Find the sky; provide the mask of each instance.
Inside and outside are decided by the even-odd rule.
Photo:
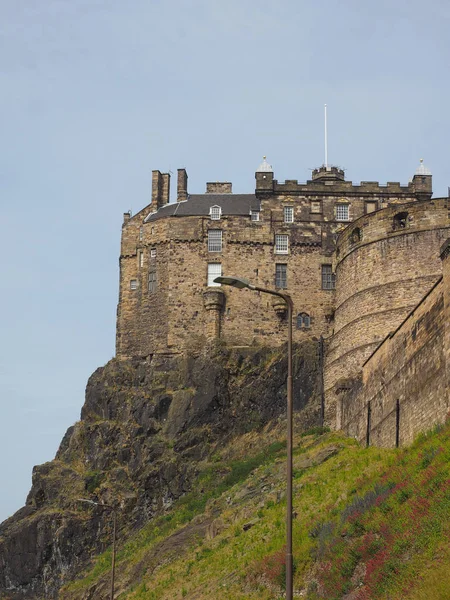
[[[406,185],[422,158],[433,173],[434,196],[446,196],[450,180],[448,157],[450,78],[450,3],[446,0],[256,0],[0,0],[0,172],[1,236],[0,312],[1,316],[0,385],[0,522],[24,505],[30,487],[33,466],[53,459],[65,430],[79,418],[88,375],[113,357],[121,224],[125,210],[138,211],[151,201],[151,170],[188,169],[190,193],[204,193],[206,181],[232,181],[234,192],[251,193],[254,189],[254,172],[265,154],[273,166],[276,179],[310,179],[310,170],[324,163],[323,106],[328,105],[328,161],[346,169],[347,180],[399,181]],[[175,200],[176,180],[173,176],[171,197]]]

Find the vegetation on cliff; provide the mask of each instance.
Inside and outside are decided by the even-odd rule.
[[[112,361],[89,379],[81,421],[68,430],[54,461],[35,468],[26,506],[0,526],[0,599],[106,600],[109,596],[111,517],[106,510],[80,502],[80,497],[118,506],[119,521],[116,597],[122,600],[278,599],[283,597],[285,524],[285,358],[282,350],[237,351],[217,349],[198,357],[158,357],[145,361]],[[446,570],[450,567],[448,540],[450,517],[449,479],[450,427],[420,437],[410,449],[361,448],[354,440],[320,429],[320,380],[317,345],[311,342],[295,347],[294,374],[295,409],[294,504],[295,589],[300,596],[312,600],[438,600],[447,598]]]
[[[450,510],[449,480],[450,426],[420,437],[412,447],[399,450],[364,448],[336,433],[324,433],[318,430],[297,435],[294,463],[295,518],[294,529],[295,587],[300,596],[312,600],[423,600],[443,600],[448,597]],[[183,497],[154,522],[144,527],[136,536],[122,540],[118,556],[118,598],[131,600],[196,599],[256,599],[265,600],[283,598],[284,568],[284,476],[285,450],[282,427],[280,423],[259,434],[244,434],[202,463],[194,492]],[[60,596],[64,599],[106,597],[110,557],[109,551],[99,557],[93,570],[86,577],[68,585]]]
[[[201,464],[217,454],[237,436],[251,431],[260,432],[286,411],[286,352],[282,349],[229,349],[207,347],[200,355],[156,356],[141,360],[113,360],[90,376],[80,422],[69,428],[53,461],[34,468],[32,487],[25,506],[0,526],[0,598],[57,599],[61,585],[74,579],[109,542],[111,535],[110,514],[98,507],[91,509],[78,499],[88,498],[101,503],[121,505],[121,539],[165,514],[177,500],[195,490]],[[318,364],[318,345],[313,341],[295,347],[294,362],[295,407],[304,428],[316,424],[320,414]],[[102,597],[99,592],[94,596],[98,600]]]

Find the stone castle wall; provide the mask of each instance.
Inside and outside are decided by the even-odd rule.
[[[294,339],[299,342],[306,337],[329,336],[334,304],[334,290],[322,287],[322,265],[332,265],[336,236],[348,224],[337,219],[336,204],[347,204],[349,220],[359,219],[369,210],[377,210],[392,204],[415,201],[419,195],[417,178],[406,187],[392,182],[383,187],[374,182],[364,182],[358,186],[343,180],[343,171],[322,168],[313,174],[313,180],[303,184],[291,179],[281,184],[273,178],[273,173],[256,173],[256,197],[260,203],[259,221],[253,221],[249,215],[227,215],[216,221],[205,215],[174,216],[145,220],[148,215],[164,207],[168,203],[169,175],[153,171],[152,203],[131,218],[127,215],[123,226],[120,265],[120,289],[117,319],[117,357],[146,356],[155,353],[178,353],[190,348],[201,347],[211,338],[220,338],[225,343],[237,346],[259,344],[281,345],[286,339],[286,325],[281,316],[274,313],[269,296],[224,287],[212,288],[216,295],[213,303],[207,287],[208,263],[221,263],[222,274],[245,277],[258,286],[274,288],[276,264],[287,265],[287,290],[294,300],[294,315],[305,313],[310,316],[310,327],[298,329],[294,322]],[[209,228],[223,230],[223,247],[220,253],[208,252],[207,237]],[[289,254],[275,254],[274,240],[277,233],[289,236]],[[231,183],[207,183],[209,194],[231,195]],[[178,170],[179,200],[187,198],[187,176],[184,170]],[[284,209],[293,207],[293,223],[285,223]],[[149,291],[149,277],[152,272],[156,280],[155,290]],[[431,195],[431,177],[427,177],[426,194]]]
[[[406,316],[413,309],[441,275],[442,269],[439,253],[440,246],[449,236],[448,198],[390,207],[377,213],[360,217],[339,236],[336,249],[336,272],[337,278],[334,329],[327,352],[325,372],[325,393],[329,421],[333,422],[335,415],[335,396],[333,388],[340,379],[355,376],[365,361],[389,333],[396,329]],[[396,218],[400,213],[403,217],[399,222]]]
[[[342,380],[357,376],[366,360],[389,334],[396,329],[438,280],[442,272],[438,249],[449,236],[449,199],[431,200],[431,177],[415,177],[407,187],[393,182],[381,187],[377,182],[363,182],[357,186],[343,180],[344,173],[337,169],[313,171],[313,179],[304,185],[292,179],[279,184],[271,172],[256,172],[256,192],[252,202],[259,206],[258,218],[226,211],[216,220],[208,214],[186,214],[180,217],[168,207],[169,175],[153,172],[152,202],[135,216],[125,215],[122,234],[120,285],[117,325],[117,357],[174,354],[202,348],[211,340],[220,340],[229,346],[280,345],[286,342],[285,314],[273,306],[271,297],[261,293],[218,286],[208,287],[208,265],[220,265],[222,275],[243,277],[258,286],[275,289],[277,265],[285,265],[287,278],[286,290],[294,301],[294,341],[323,336],[327,338],[327,353],[324,377],[326,406],[325,419],[330,424],[353,423],[359,437],[365,426],[358,415],[367,409],[368,399],[352,387],[353,401],[347,404],[337,401]],[[194,197],[196,203],[211,200],[211,207],[233,198],[230,183],[207,183],[208,194]],[[222,250],[217,252],[208,251],[208,232],[211,228],[222,230]],[[336,271],[337,289],[323,289],[322,272],[324,265]],[[179,169],[178,200],[189,204],[186,172]],[[275,237],[279,234],[288,236],[288,253],[276,254]],[[385,341],[384,345],[393,354],[393,369],[401,363],[400,349]],[[379,443],[386,443],[391,433],[384,427],[372,434]],[[338,218],[338,205],[348,207],[348,223]],[[299,314],[306,314],[310,319],[307,326],[296,327]],[[426,303],[425,309],[434,319],[441,308],[431,310]],[[442,324],[435,338],[450,334]],[[286,222],[286,208],[292,209],[292,222]],[[373,420],[382,420],[373,402]],[[383,404],[381,411],[393,412]],[[424,352],[423,357],[438,355]],[[409,436],[405,428],[402,440]]]
[[[444,297],[450,286],[448,276],[440,279],[422,301],[403,322],[392,336],[388,336],[363,366],[361,379],[344,383],[338,393],[340,427],[347,434],[366,444],[391,447],[409,444],[419,432],[428,430],[433,425],[444,422],[449,413],[448,360],[448,349],[445,338],[447,307],[444,302]]]

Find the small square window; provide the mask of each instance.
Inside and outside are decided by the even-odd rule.
[[[348,221],[349,219],[349,205],[347,204],[341,203],[337,203],[335,209],[336,207],[336,220],[339,221]]]
[[[332,265],[322,265],[322,289],[331,290],[335,289],[335,275],[332,271]]]
[[[275,253],[278,254],[288,254],[288,246],[289,242],[288,239],[288,235],[284,234],[279,234],[275,235]]]
[[[289,206],[290,207],[284,207],[284,222],[287,223],[293,223],[294,221],[294,208]]]
[[[148,280],[148,292],[151,293],[155,292],[157,288],[157,275],[155,270],[151,270],[149,273]]]
[[[275,279],[275,287],[281,289],[286,289],[287,287],[287,264],[282,264],[278,263],[276,264]]]
[[[255,210],[251,210],[251,221],[256,222],[260,220],[260,212]]]
[[[137,279],[131,279],[130,282],[130,290],[137,290],[138,286],[138,282]]]
[[[220,220],[221,218],[221,207],[219,206],[214,206],[210,207],[210,216],[211,220]]]
[[[311,201],[310,208],[310,212],[314,214],[318,214],[322,213],[322,202],[320,201]]]
[[[150,252],[150,256],[151,258],[155,258],[157,253],[156,250],[156,248],[151,248]]]
[[[207,286],[210,287],[219,286],[222,284],[214,282],[214,279],[222,275],[222,265],[219,263],[208,263]]]
[[[208,232],[208,252],[222,252],[222,230],[210,229]]]

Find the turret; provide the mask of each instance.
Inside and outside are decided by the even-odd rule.
[[[256,185],[256,189],[255,193],[262,192],[273,192],[273,169],[271,165],[266,161],[266,156],[264,156],[263,161],[258,168],[255,173]]]
[[[312,175],[312,181],[345,181],[345,175],[344,170],[338,167],[334,166],[327,166],[323,165],[318,168],[313,170]]]
[[[432,196],[432,176],[431,172],[423,163],[423,159],[420,159],[420,164],[416,171],[412,181],[413,186],[416,196],[418,200],[430,200]]]

